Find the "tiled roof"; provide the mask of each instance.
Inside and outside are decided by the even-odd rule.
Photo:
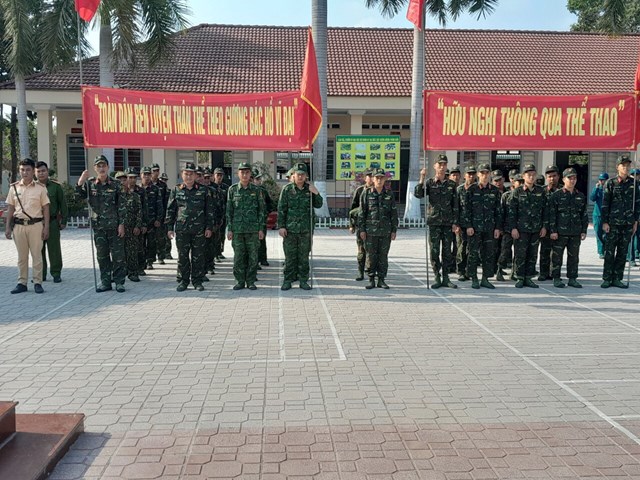
[[[426,88],[481,93],[557,95],[566,94],[589,94],[632,91],[640,36],[630,35],[614,38],[599,35],[557,32],[464,30],[428,30],[426,38]],[[177,54],[173,61],[156,67],[133,72],[124,69],[116,73],[115,83],[123,88],[147,90],[208,93],[235,93],[292,90],[299,86],[306,41],[306,27],[245,26],[203,24],[177,34]],[[352,28],[328,28],[328,92],[330,96],[410,96],[413,30],[407,29]],[[36,75],[26,81],[29,90],[73,90],[78,88],[79,78],[77,65],[54,73]],[[85,84],[98,84],[99,59],[94,57],[84,62]],[[0,88],[14,88],[9,83]]]

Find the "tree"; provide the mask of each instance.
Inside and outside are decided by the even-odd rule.
[[[421,218],[420,203],[413,194],[421,166],[420,160],[422,125],[422,92],[424,88],[425,68],[425,62],[424,46],[425,40],[424,31],[414,27],[412,84],[411,115],[411,133],[408,184],[404,218],[411,219]],[[499,0],[425,0],[421,14],[423,19],[427,12],[433,17],[444,27],[449,17],[454,20],[466,11],[472,14],[477,14],[478,18],[492,13]],[[379,8],[383,16],[390,17],[394,16],[407,4],[407,0],[364,0],[368,8]]]
[[[570,12],[578,16],[578,21],[571,26],[571,31],[586,32],[595,32],[612,34],[633,33],[640,32],[640,0],[568,0],[567,7]]]
[[[312,33],[316,54],[318,69],[320,90],[322,103],[322,126],[313,147],[313,151],[312,172],[314,183],[320,194],[325,200],[322,207],[316,210],[318,217],[330,217],[329,213],[326,190],[327,141],[328,143],[327,122],[328,118],[327,111],[327,13],[327,0],[312,0]]]

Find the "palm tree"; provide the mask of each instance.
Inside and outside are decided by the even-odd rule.
[[[327,131],[327,18],[327,0],[312,0],[312,34],[316,53],[321,97],[322,101],[322,126],[313,147],[313,158],[312,169],[314,184],[322,196],[326,200],[326,179],[327,145],[328,138]],[[328,202],[325,201],[322,208],[316,210],[318,217],[329,217]]]
[[[404,217],[408,219],[417,219],[421,218],[420,203],[412,193],[416,184],[420,169],[420,160],[422,125],[422,92],[424,88],[425,68],[425,59],[424,48],[425,40],[424,31],[414,27],[411,111],[411,126],[409,175]],[[421,15],[423,19],[426,12],[435,17],[441,25],[445,26],[448,18],[457,19],[465,10],[472,14],[477,14],[479,18],[492,12],[499,0],[441,0],[426,0],[423,4]],[[377,7],[385,17],[391,17],[395,15],[407,4],[407,0],[365,0],[365,4],[369,8]]]

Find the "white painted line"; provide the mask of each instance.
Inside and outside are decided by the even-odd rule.
[[[529,358],[492,331],[470,314],[448,298],[435,290],[429,290],[447,303],[488,334],[505,347],[517,355],[525,362],[550,380],[560,388],[564,390],[577,400],[582,403],[597,416],[625,435],[640,446],[640,438],[607,415],[588,400],[570,387],[560,381],[552,374]],[[395,263],[404,271],[426,287],[425,283],[407,270],[401,264]]]
[[[561,382],[567,384],[603,384],[624,383],[640,383],[640,379],[611,379],[605,380],[607,379],[600,380],[588,379],[583,380],[572,380]]]
[[[329,311],[323,296],[322,291],[316,278],[314,276],[314,284],[319,294],[319,298],[324,311],[331,330],[335,345],[338,351],[340,360],[346,360],[346,356],[343,349],[341,342],[331,315]]]
[[[283,280],[283,269],[280,265],[278,277],[279,283],[277,286],[278,290],[278,328],[280,361],[286,361],[285,338],[285,331],[283,309],[283,304],[282,291],[280,290]],[[281,250],[282,249],[278,248],[278,259],[282,261],[282,255]]]
[[[619,420],[629,420],[640,419],[640,415],[635,414],[633,415],[627,415],[611,416],[612,419]]]
[[[640,335],[640,332],[588,332],[590,333],[584,332],[577,333],[575,332],[563,332],[559,333],[504,333],[500,336],[507,337],[546,337],[589,336],[595,337],[608,336],[621,336]]]
[[[568,354],[562,353],[534,354],[523,354],[524,356],[532,358],[539,357],[603,357],[613,357],[636,356],[640,356],[640,352],[628,352],[624,353],[566,353]]]
[[[74,297],[48,312],[43,315],[35,320],[31,321],[26,325],[20,329],[5,337],[0,340],[0,345],[11,339],[17,336],[22,333],[36,324],[62,308],[71,303],[85,294],[90,291],[94,291],[96,287],[90,287]]]

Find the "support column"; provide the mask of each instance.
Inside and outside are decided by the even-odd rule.
[[[52,169],[53,151],[53,138],[52,115],[52,111],[47,107],[36,110],[37,116],[37,148],[38,160],[46,162]]]
[[[362,123],[363,117],[367,110],[349,110],[348,113],[350,116],[350,135],[362,135]]]
[[[164,149],[152,149],[151,152],[151,164],[157,163],[160,167],[160,171],[162,172],[166,172],[165,157],[165,153]]]
[[[545,151],[540,152],[543,154],[536,157],[539,159],[541,158],[541,162],[536,162],[537,164],[536,166],[538,173],[544,174],[544,169],[549,165],[553,165],[555,161],[555,151]]]

